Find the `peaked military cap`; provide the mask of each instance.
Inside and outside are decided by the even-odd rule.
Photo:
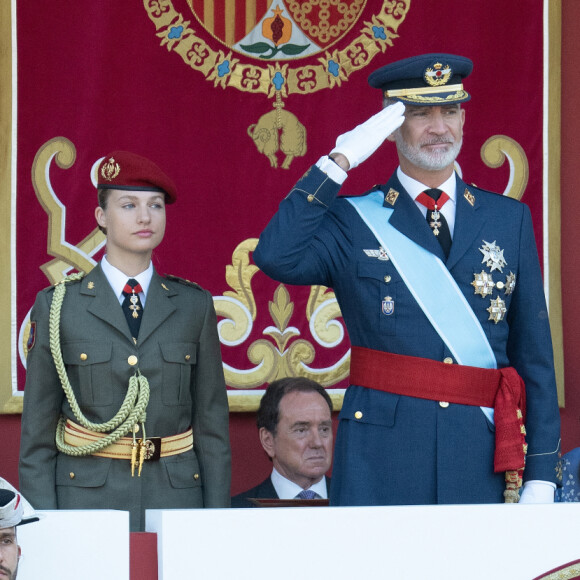
[[[468,58],[456,55],[440,53],[432,53],[411,57],[388,64],[376,70],[369,75],[368,80],[371,87],[381,89],[384,97],[398,100],[406,104],[425,106],[434,106],[468,101],[471,97],[463,88],[463,80],[472,72],[473,62]]]
[[[114,189],[148,191],[158,191],[166,194],[166,203],[172,203],[176,201],[176,188],[174,183],[156,164],[142,156],[126,151],[114,151],[103,158],[98,167],[97,184],[97,189]]]

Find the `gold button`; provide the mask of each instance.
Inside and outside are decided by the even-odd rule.
[[[191,359],[191,355],[187,354],[186,356],[185,354],[185,360],[188,361]]]
[[[138,360],[136,356],[135,355],[131,355],[128,359],[128,364],[132,366],[134,366],[137,364]]]
[[[388,283],[391,281],[391,277],[390,275],[386,275],[384,278],[384,280],[387,284]]]
[[[312,194],[309,194],[307,197],[307,201],[310,202],[312,202],[315,198],[316,197]]]
[[[363,413],[360,411],[356,411],[354,415],[356,419],[361,419],[363,417]]]
[[[197,473],[195,473],[193,477],[195,481],[196,479],[196,482],[199,478],[199,474]]]
[[[85,353],[81,353],[80,358],[82,361],[86,361],[88,357],[89,356]]]
[[[137,424],[135,424],[133,428],[133,432],[136,433],[138,433],[140,429],[140,426]]]
[[[446,364],[453,364],[453,359],[451,357],[447,357],[442,361]]]
[[[74,472],[70,472],[69,475],[70,479],[74,479],[75,478],[75,474]]]
[[[439,404],[442,408],[446,408],[449,407],[449,402],[444,401],[440,401]]]

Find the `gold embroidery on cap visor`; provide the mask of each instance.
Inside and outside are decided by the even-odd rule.
[[[397,98],[404,101],[423,103],[447,103],[462,100],[469,98],[469,94],[464,90],[462,84],[445,86],[443,91],[441,87],[421,87],[392,90],[388,90],[384,91],[384,96],[390,98]],[[439,96],[446,93],[445,97]]]

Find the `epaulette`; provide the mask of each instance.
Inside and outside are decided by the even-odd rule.
[[[75,282],[79,282],[81,280],[86,276],[85,272],[77,272],[79,273],[74,273],[67,276],[58,282],[54,284],[55,287],[61,284],[67,284]]]
[[[173,275],[166,274],[165,277],[168,280],[177,282],[184,285],[196,288],[202,290],[203,288],[198,284],[189,280]]]

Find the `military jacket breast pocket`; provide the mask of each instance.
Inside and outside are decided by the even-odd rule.
[[[164,343],[160,345],[163,360],[162,373],[163,388],[162,389],[162,399],[164,404],[169,406],[186,405],[191,405],[192,401],[191,392],[191,386],[192,374],[195,368],[197,355],[197,343],[191,342],[178,342],[174,343]]]
[[[397,326],[397,313],[396,309],[398,289],[403,282],[393,265],[388,261],[369,258],[363,261],[359,261],[357,268],[357,273],[363,295],[361,300],[366,313],[372,316],[371,322],[379,331],[383,335],[392,336],[396,334]]]
[[[107,406],[113,404],[112,379],[112,342],[103,342],[79,341],[79,342],[62,343],[62,355],[70,382],[81,406]]]

